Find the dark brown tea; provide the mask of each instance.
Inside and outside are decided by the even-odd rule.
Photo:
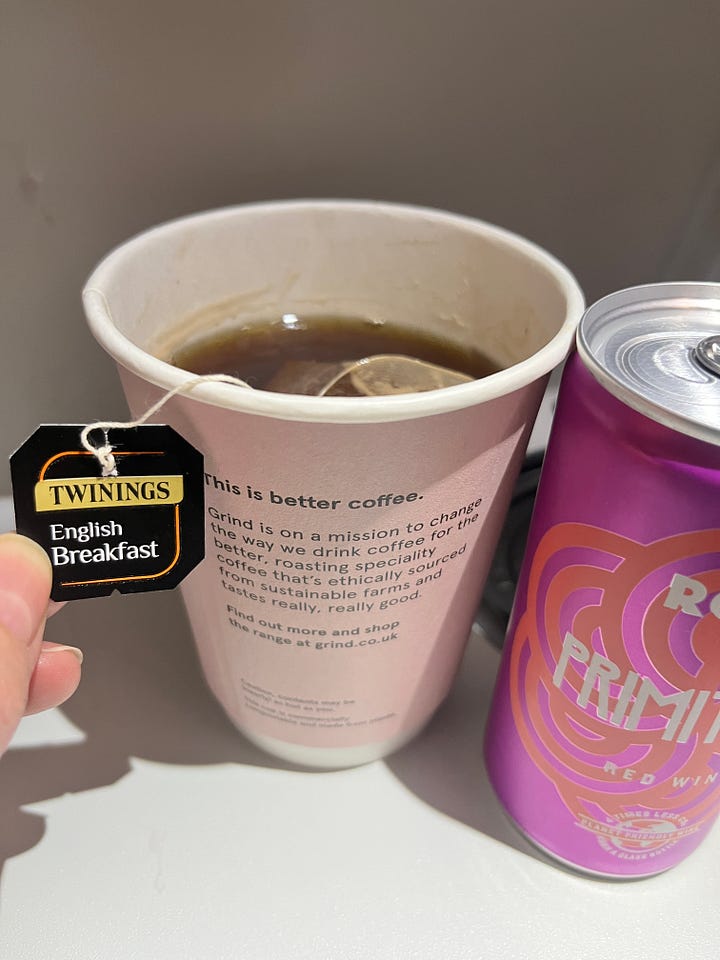
[[[178,348],[170,359],[174,365],[197,374],[225,373],[240,378],[254,388],[286,393],[318,394],[322,392],[317,386],[347,365],[372,357],[412,358],[462,375],[453,382],[482,378],[497,371],[500,367],[478,350],[458,345],[418,330],[409,330],[387,323],[358,318],[316,316],[302,317],[287,313],[281,319],[251,324],[205,337]],[[376,393],[393,392],[380,389]]]

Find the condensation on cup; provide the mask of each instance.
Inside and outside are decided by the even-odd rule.
[[[720,808],[720,284],[671,283],[629,289],[604,298],[588,310],[578,330],[578,351],[566,366],[486,736],[486,756],[491,781],[512,819],[532,841],[558,860],[591,874],[617,878],[643,877],[667,870],[692,852],[711,828]]]
[[[207,682],[232,720],[247,737],[272,754],[300,764],[329,767],[369,762],[403,745],[423,727],[447,694],[461,657],[548,373],[565,358],[583,308],[582,293],[561,263],[531,243],[484,223],[436,211],[377,203],[319,201],[251,205],[197,215],[150,230],[118,248],[101,263],[87,283],[83,298],[92,332],[116,362],[134,416],[191,376],[164,361],[172,344],[199,331],[179,326],[181,319],[222,300],[233,323],[249,323],[290,313],[374,318],[478,346],[503,369],[484,379],[428,392],[382,397],[291,396],[215,383],[198,385],[188,397],[174,397],[155,419],[170,424],[205,454],[207,557],[181,588]]]

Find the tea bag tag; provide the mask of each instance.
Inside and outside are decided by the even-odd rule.
[[[152,424],[87,429],[82,425],[41,425],[11,457],[10,462],[17,531],[39,543],[49,555],[53,570],[52,600],[60,601],[108,595],[114,591],[129,593],[175,588],[204,557],[204,456],[169,426]]]

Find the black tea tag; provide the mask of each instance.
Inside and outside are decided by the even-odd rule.
[[[42,425],[10,458],[17,531],[41,544],[50,557],[53,568],[52,599],[58,601],[108,595],[115,590],[124,593],[173,589],[205,556],[203,456],[169,426],[150,424],[129,428],[108,428],[105,442],[111,446],[118,476],[103,476],[98,457],[84,449],[79,438],[84,425]]]

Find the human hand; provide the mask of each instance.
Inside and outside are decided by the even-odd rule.
[[[48,600],[53,576],[49,559],[40,546],[25,537],[11,533],[0,535],[0,754],[6,749],[22,716],[57,706],[73,694],[80,680],[82,653],[78,648],[43,641],[46,619],[60,607]]]

